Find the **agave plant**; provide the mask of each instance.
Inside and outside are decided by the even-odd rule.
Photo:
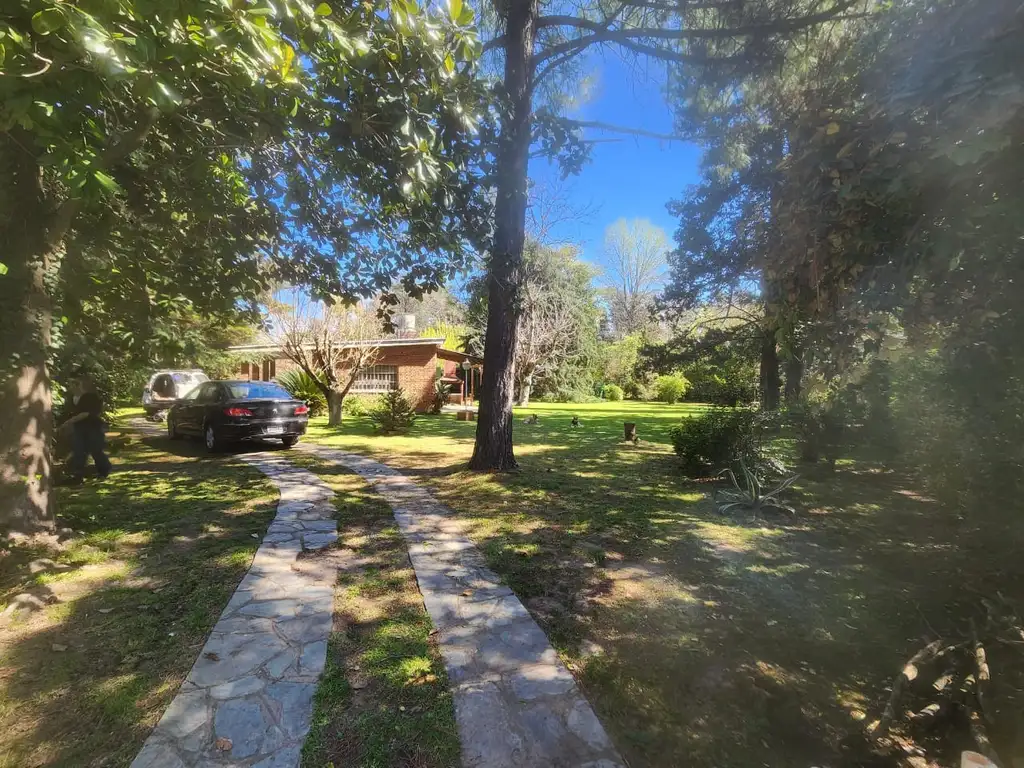
[[[795,514],[795,510],[781,501],[779,496],[798,479],[799,475],[792,475],[783,479],[779,483],[767,490],[755,471],[749,470],[741,458],[739,462],[745,487],[741,486],[733,470],[727,468],[718,477],[729,476],[734,490],[723,490],[712,493],[712,498],[717,512],[724,513],[734,508],[751,510],[756,516],[760,511],[774,510]]]

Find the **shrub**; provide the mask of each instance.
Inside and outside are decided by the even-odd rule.
[[[637,400],[648,400],[655,399],[656,395],[656,381],[652,374],[639,375],[624,384],[623,388],[624,396],[630,399]]]
[[[327,412],[327,401],[325,396],[318,386],[314,377],[300,369],[291,369],[276,376],[277,383],[285,389],[294,398],[306,402],[310,410],[310,416],[319,416]]]
[[[356,417],[365,415],[374,407],[374,398],[364,395],[355,395],[349,394],[344,400],[342,404],[342,412],[344,416]]]
[[[581,404],[602,402],[601,398],[587,392],[583,392],[574,390],[568,390],[545,393],[539,396],[532,398],[533,401],[547,403],[568,403]]]
[[[846,442],[849,414],[845,400],[837,395],[821,401],[804,401],[790,406],[786,413],[787,420],[793,428],[798,440],[802,460],[812,462],[825,458],[833,468]]]
[[[686,393],[686,400],[723,406],[734,407],[754,402],[757,398],[758,377],[756,368],[752,366],[738,365],[727,368],[702,362],[697,362],[685,367],[683,374],[690,383]]]
[[[448,402],[450,391],[449,385],[439,379],[435,382],[430,412],[434,414],[440,414],[443,408]]]
[[[384,434],[393,434],[407,432],[417,418],[414,409],[401,389],[394,389],[381,396],[376,407],[368,414],[378,431]]]
[[[688,476],[706,476],[730,467],[739,468],[740,460],[749,468],[774,467],[775,462],[765,449],[765,438],[774,426],[774,416],[746,409],[713,410],[699,416],[685,418],[670,430],[670,438],[676,453],[683,461],[683,468]]]
[[[690,383],[682,375],[676,374],[664,375],[658,377],[655,384],[655,391],[657,399],[668,404],[673,404],[679,401],[685,393]]]
[[[622,401],[624,393],[622,388],[614,384],[608,384],[603,387],[602,394],[605,400],[612,402]]]

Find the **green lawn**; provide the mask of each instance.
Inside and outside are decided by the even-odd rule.
[[[702,407],[625,402],[578,405],[538,404],[516,414],[515,436],[520,472],[486,475],[465,470],[476,426],[448,415],[420,417],[409,436],[375,436],[366,418],[351,418],[337,431],[315,421],[309,439],[374,456],[422,480],[471,524],[472,534],[494,567],[519,594],[574,671],[632,766],[779,766],[855,763],[843,750],[844,739],[878,714],[891,678],[927,632],[956,625],[972,590],[1010,589],[1006,576],[1015,557],[1012,536],[996,543],[946,513],[901,478],[864,461],[844,461],[835,475],[807,466],[793,496],[800,510],[796,518],[739,519],[716,516],[705,499],[705,486],[683,478],[666,439],[669,427]],[[637,422],[641,444],[622,441],[622,422]],[[521,419],[536,412],[541,423],[528,427]],[[572,415],[581,417],[580,429],[569,428]]]
[[[76,535],[56,548],[40,541],[0,550],[0,610],[16,595],[30,593],[48,605],[39,612],[18,614],[0,625],[0,766],[127,766],[177,690],[236,585],[247,570],[259,541],[275,511],[276,493],[261,474],[229,456],[206,458],[198,445],[116,432],[111,434],[114,473],[103,483],[91,478],[84,486],[59,489],[59,525],[72,528]]]

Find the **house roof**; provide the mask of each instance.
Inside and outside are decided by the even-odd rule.
[[[474,365],[483,365],[483,358],[469,353],[449,349],[441,347],[436,351],[439,358],[460,363],[467,359]]]
[[[399,338],[372,339],[353,341],[345,345],[351,347],[387,347],[429,345],[440,347],[445,342],[445,338]],[[282,344],[271,342],[252,344],[228,346],[229,351],[243,352],[264,353],[282,352]]]

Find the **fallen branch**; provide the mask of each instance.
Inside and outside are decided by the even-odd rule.
[[[982,719],[977,710],[969,704],[967,704],[968,721],[971,734],[980,752],[997,766],[1002,765],[996,752],[989,739]]]
[[[971,634],[976,671],[975,678],[976,682],[975,691],[979,711],[986,721],[992,723],[992,714],[988,712],[986,703],[990,678],[990,671],[987,661],[986,649],[980,641],[972,619],[971,624]]]
[[[894,680],[891,694],[879,722],[871,732],[871,737],[876,741],[886,736],[896,715],[896,710],[906,684],[915,680],[918,674],[918,666],[939,653],[943,646],[943,642],[941,638],[928,644],[916,652],[908,661]]]

